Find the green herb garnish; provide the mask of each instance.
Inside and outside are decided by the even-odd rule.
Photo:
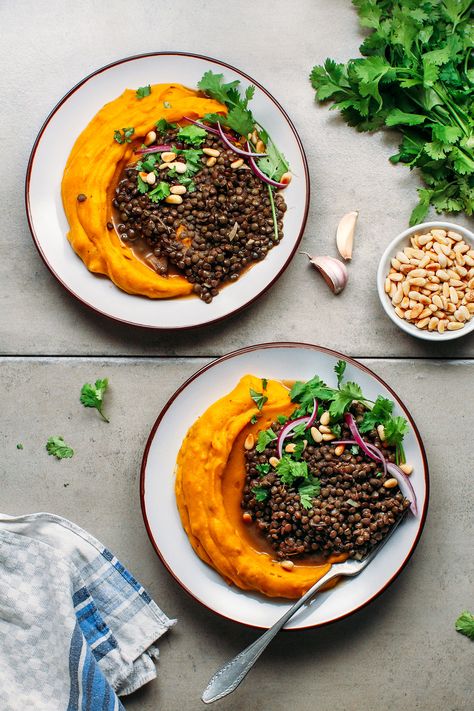
[[[152,86],[148,85],[143,87],[139,87],[136,91],[136,98],[140,100],[151,94],[151,87]]]
[[[270,472],[270,466],[267,462],[263,464],[256,464],[255,469],[262,477]]]
[[[190,124],[180,129],[177,135],[177,139],[197,148],[202,145],[208,135],[207,131],[193,124]]]
[[[307,462],[303,461],[302,462],[294,461],[289,455],[283,455],[276,467],[281,482],[288,485],[293,485],[297,479],[307,479],[309,474]]]
[[[108,423],[109,421],[103,412],[103,397],[108,387],[108,378],[96,380],[95,384],[93,385],[87,383],[83,385],[80,395],[80,401],[85,407],[89,407],[97,409],[103,420]]]
[[[170,186],[167,182],[161,181],[148,193],[149,197],[152,202],[157,203],[163,200],[170,195]]]
[[[277,419],[277,421],[280,425],[284,425],[290,419],[286,416],[282,415],[278,415],[276,419]]]
[[[360,450],[359,446],[357,445],[352,445],[350,449],[351,454],[355,456],[359,454]]]
[[[396,454],[396,460],[397,464],[403,463],[406,461],[404,449],[402,444],[404,436],[408,431],[408,423],[406,419],[400,416],[389,418],[384,424],[385,440],[388,445],[395,446]]]
[[[23,444],[21,443],[17,443],[16,448],[19,450],[23,450],[24,448]]]
[[[338,388],[340,388],[343,379],[347,364],[345,360],[339,360],[334,368],[335,374],[336,372],[337,378]]]
[[[321,486],[319,479],[313,477],[311,481],[305,483],[298,487],[298,493],[300,497],[300,501],[302,505],[306,509],[310,509],[312,506],[312,500],[319,495]]]
[[[137,175],[137,186],[140,193],[143,194],[147,193],[150,187],[148,183],[147,183],[142,179],[140,175]]]
[[[331,418],[338,419],[346,412],[348,411],[353,401],[357,401],[366,402],[359,385],[353,382],[347,382],[338,389],[335,393],[329,409]]]
[[[370,431],[380,424],[384,424],[387,420],[391,418],[394,405],[393,401],[383,397],[379,396],[376,400],[372,409],[365,413],[362,421],[359,427],[361,433],[369,432]]]
[[[254,495],[257,502],[262,502],[266,500],[269,494],[269,490],[264,487],[258,486],[254,486],[251,490]]]
[[[265,391],[267,388],[268,383],[268,379],[264,378],[262,378],[261,381],[263,390]]]
[[[318,101],[330,100],[341,112],[346,122],[360,131],[375,131],[385,127],[396,127],[402,135],[399,151],[389,159],[393,163],[403,163],[411,169],[417,168],[426,187],[418,189],[419,202],[411,214],[410,225],[423,221],[431,204],[437,212],[457,212],[463,210],[470,216],[474,211],[474,105],[472,99],[474,87],[472,0],[424,0],[420,3],[413,0],[353,0],[362,26],[371,30],[360,47],[363,58],[353,59],[346,64],[338,64],[329,58],[322,66],[314,66],[310,76]]]
[[[255,403],[259,411],[260,410],[261,410],[264,404],[268,401],[268,397],[258,392],[251,388],[249,390],[251,398]]]
[[[456,631],[457,631],[473,640],[474,640],[474,616],[469,612],[465,611],[460,615],[456,621],[455,626]]]
[[[261,430],[258,435],[258,438],[256,448],[256,452],[262,453],[270,442],[277,439],[277,437],[273,430],[270,428],[266,430]]]
[[[176,128],[178,126],[174,123],[170,123],[163,118],[161,118],[155,123],[155,127],[157,131],[163,134],[166,133],[171,130]]]
[[[256,424],[258,420],[258,419],[257,415],[253,415],[250,420],[251,425],[252,424]]]
[[[114,130],[114,139],[117,143],[122,144],[127,143],[131,143],[132,137],[135,131],[134,127],[127,127],[129,128],[124,128],[120,130]]]
[[[58,459],[71,458],[74,454],[73,449],[66,444],[62,436],[53,436],[48,439],[46,446],[47,451],[49,455],[53,455]]]

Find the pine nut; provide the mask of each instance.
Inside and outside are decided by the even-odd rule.
[[[156,176],[154,172],[149,172],[151,173],[148,173],[145,180],[147,184],[152,185],[154,185],[156,181]]]
[[[401,309],[407,309],[409,306],[409,298],[405,296],[404,296],[400,304]],[[474,302],[474,297],[473,300]]]
[[[412,474],[413,470],[413,466],[407,463],[402,463],[404,464],[400,464],[399,467],[407,476],[410,476]]]
[[[289,443],[289,444],[285,446],[285,452],[288,453],[294,453],[296,449],[296,444],[294,443]]]
[[[465,305],[461,305],[458,310],[464,317],[465,320],[468,321],[471,319],[471,315],[468,309]]]
[[[392,302],[395,306],[401,303],[401,302],[403,298],[403,292],[401,286],[402,285],[399,285],[393,298],[392,297]]]
[[[412,278],[412,275],[410,275],[410,284],[418,286],[424,286],[426,283],[426,279],[422,277],[420,277]]]
[[[391,262],[392,267],[398,271],[399,271],[401,267],[401,263],[395,258],[393,258],[392,257]]]
[[[435,317],[432,317],[429,322],[428,326],[428,330],[432,331],[437,329],[438,324],[439,322],[439,318]]]
[[[269,458],[269,464],[274,468],[276,468],[279,463],[280,460],[277,457],[273,456]]]
[[[316,427],[311,427],[311,428],[310,432],[313,439],[316,443],[320,443],[322,440],[322,435]]]
[[[453,304],[457,304],[458,302],[458,296],[457,292],[454,287],[451,286],[449,290],[449,293],[451,301]]]
[[[164,164],[171,169],[174,168],[177,173],[179,174],[183,174],[185,173],[187,169],[187,165],[185,163],[179,162],[171,162],[167,164]]]
[[[427,234],[419,236],[417,240],[420,246],[424,246],[428,244],[431,240],[431,234]]]
[[[165,202],[169,204],[173,204],[177,205],[182,203],[183,201],[181,196],[179,195],[175,195],[171,194],[165,198]]]
[[[324,411],[321,416],[320,419],[320,424],[323,425],[328,425],[330,421],[330,415],[329,411]]]
[[[411,319],[417,319],[421,314],[423,310],[423,306],[422,305],[418,303],[412,308],[411,313]]]
[[[335,439],[336,439],[336,435],[332,434],[324,434],[322,435],[323,441],[331,441]]]
[[[262,140],[259,139],[257,142],[255,151],[259,153],[264,153],[265,151],[265,145]]]
[[[175,152],[170,151],[166,151],[168,152],[163,152],[161,155],[161,160],[165,163],[169,163],[175,161],[176,157],[177,157]]]
[[[424,268],[429,264],[430,260],[430,259],[429,255],[425,255],[420,261],[418,266],[420,267],[418,268]]]
[[[426,318],[426,317],[430,317],[431,319],[432,313],[430,308],[426,308],[419,314],[418,319],[420,321]]]
[[[332,432],[330,428],[328,426],[324,425],[320,425],[319,427],[319,431],[323,434],[331,434]]]
[[[410,290],[410,285],[408,282],[404,282],[402,285],[402,291],[407,298]]]
[[[466,319],[463,313],[462,313],[459,309],[454,312],[454,316],[455,320],[462,323],[466,321]]]
[[[239,168],[244,164],[244,160],[240,158],[236,160],[230,164],[231,169],[235,170]]]
[[[388,277],[391,281],[396,282],[402,281],[403,279],[403,275],[399,273],[391,273],[393,274],[389,274]]]
[[[402,264],[399,271],[403,274],[406,275],[407,275],[412,272],[415,268],[415,265],[411,264]]]
[[[284,560],[280,562],[281,569],[282,568],[287,571],[291,571],[294,569],[295,565],[291,560]]]
[[[384,287],[385,293],[389,293],[391,286],[391,280],[387,277],[385,280]]]
[[[407,264],[409,263],[409,259],[402,251],[398,251],[400,252],[397,252],[396,257],[397,260],[402,263]]]
[[[449,297],[449,284],[446,282],[443,283],[442,292],[444,297],[447,298]]]
[[[244,512],[242,515],[242,520],[246,523],[251,523],[253,519],[252,520],[252,515],[248,512]]]
[[[410,281],[414,278],[425,277],[427,276],[427,271],[424,269],[417,268],[419,269],[414,269],[410,274]]]
[[[253,449],[255,443],[255,439],[253,433],[249,433],[246,438],[244,444],[244,449],[249,450]]]
[[[427,327],[430,321],[430,316],[419,321],[415,324],[417,328],[422,329]]]
[[[438,255],[438,261],[441,267],[443,268],[447,267],[448,263],[448,258],[442,253]]]
[[[449,277],[448,273],[444,270],[439,269],[438,271],[437,269],[436,275],[443,281],[449,281]]]
[[[462,235],[454,231],[450,230],[449,230],[447,234],[448,236],[449,237],[457,242],[462,241],[463,239]]]
[[[217,160],[216,157],[210,156],[206,161],[206,166],[208,167],[212,167],[216,164]]]
[[[468,265],[470,267],[474,267],[474,258],[468,255],[467,254],[464,258],[464,263]]]
[[[434,295],[432,298],[432,300],[433,304],[437,306],[439,309],[443,309],[443,304],[440,297],[438,295]]]
[[[443,319],[439,321],[438,326],[438,332],[440,333],[444,333],[447,325],[448,325],[449,322],[445,319]]]
[[[396,478],[390,478],[384,482],[384,487],[388,489],[395,488],[397,485],[398,487],[398,482]]]
[[[156,141],[157,136],[156,132],[152,130],[146,134],[144,141],[144,146],[148,146],[152,144]]]
[[[469,247],[464,242],[460,242],[453,246],[454,253],[455,252],[457,252],[463,254],[469,252]]]
[[[399,307],[400,306],[396,306],[394,310],[395,310],[395,312],[400,318],[404,318],[405,316],[405,311],[404,309]]]
[[[457,321],[452,321],[454,322],[449,322],[447,326],[447,329],[451,331],[458,330],[462,329],[464,327],[464,323],[461,323]]]
[[[385,441],[385,433],[384,426],[381,424],[377,426],[377,430],[380,441]]]
[[[440,229],[436,228],[431,230],[431,235],[436,238],[436,237],[441,238],[445,238],[447,233],[446,232],[444,229]]]
[[[345,449],[345,447],[342,443],[341,445],[336,446],[334,451],[336,456],[340,456],[344,453]]]
[[[206,147],[202,149],[202,151],[205,155],[217,158],[218,157],[220,156],[220,151],[210,148]]]
[[[170,192],[173,194],[182,195],[186,193],[187,192],[187,188],[183,185],[175,185],[170,187]]]

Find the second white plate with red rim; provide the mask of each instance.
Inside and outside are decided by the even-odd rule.
[[[190,426],[211,404],[231,390],[243,375],[251,373],[258,377],[285,381],[310,379],[316,374],[331,385],[334,381],[334,366],[340,357],[347,362],[346,377],[359,383],[365,395],[374,400],[380,394],[395,401],[395,413],[408,418],[410,429],[404,441],[407,459],[414,467],[411,482],[417,497],[418,516],[410,514],[373,562],[356,578],[342,582],[332,591],[319,594],[314,604],[297,612],[285,629],[299,629],[324,625],[347,616],[371,602],[393,582],[410,558],[419,540],[427,514],[429,487],[428,465],[424,448],[419,432],[407,409],[390,386],[365,366],[348,357],[320,346],[296,343],[271,343],[248,347],[224,356],[202,368],[180,387],[161,411],[153,427],[144,452],[141,473],[141,504],[145,523],[151,542],[162,561],[179,584],[198,601],[213,611],[234,621],[260,628],[268,628],[289,608],[290,602],[247,592],[226,583],[217,572],[201,561],[192,548],[182,527],[176,504],[174,491],[176,458],[182,442]]]
[[[172,330],[190,328],[219,321],[249,305],[270,287],[287,267],[301,240],[309,207],[309,171],[300,138],[286,112],[266,89],[246,74],[223,62],[203,56],[179,52],[140,55],[120,60],[98,70],[78,83],[55,107],[41,129],[32,151],[26,176],[26,205],[28,221],[36,246],[49,269],[67,291],[88,307],[115,320],[148,328]],[[240,80],[243,90],[252,83],[256,88],[251,108],[255,117],[268,131],[289,162],[293,178],[285,193],[287,208],[284,219],[284,238],[263,260],[255,264],[236,281],[226,286],[210,305],[197,298],[154,299],[128,294],[122,291],[107,278],[90,273],[67,241],[68,225],[61,201],[61,181],[66,161],[76,139],[97,112],[108,102],[116,98],[127,88],[136,88],[150,83],[177,82],[194,89],[204,73],[209,70],[224,74],[226,81]]]

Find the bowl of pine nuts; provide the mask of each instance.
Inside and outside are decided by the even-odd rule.
[[[384,310],[394,323],[407,333],[419,338],[433,341],[450,340],[470,333],[474,328],[474,234],[467,228],[450,223],[435,221],[413,226],[401,233],[389,244],[380,261],[377,276],[377,285],[379,297]]]

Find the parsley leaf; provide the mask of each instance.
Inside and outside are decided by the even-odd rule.
[[[262,464],[256,464],[255,469],[262,477],[270,472],[270,464],[266,463]]]
[[[456,621],[455,626],[456,631],[457,631],[473,640],[474,640],[474,616],[469,612],[465,611],[460,615]]]
[[[312,480],[305,483],[298,487],[298,493],[300,497],[300,501],[302,505],[305,509],[310,509],[312,506],[312,500],[319,495],[321,487],[320,480],[313,477]]]
[[[270,442],[277,439],[277,437],[273,430],[270,428],[266,430],[261,430],[258,435],[258,438],[256,448],[256,452],[262,453]]]
[[[404,449],[402,444],[404,436],[408,431],[408,423],[406,419],[400,416],[396,416],[389,419],[384,422],[385,441],[388,445],[395,446],[396,452],[396,458],[397,464],[405,462],[405,456]]]
[[[53,436],[48,439],[46,446],[47,451],[49,455],[54,455],[57,459],[70,458],[74,455],[73,449],[66,444],[62,436]]]
[[[152,202],[157,203],[163,200],[170,195],[170,186],[167,182],[161,181],[147,194]]]
[[[138,175],[137,178],[137,185],[138,189],[141,194],[144,194],[148,192],[150,186]]]
[[[251,388],[249,390],[251,398],[255,403],[259,411],[260,410],[261,410],[264,405],[267,401],[268,397],[263,395],[262,393],[258,393],[258,392]]]
[[[268,496],[269,492],[267,488],[259,486],[256,486],[251,489],[252,493],[254,493],[256,501],[258,502],[262,502],[266,500]]]
[[[346,361],[340,360],[339,360],[334,368],[335,374],[336,372],[337,378],[338,388],[340,387],[342,382],[347,365]]]
[[[257,415],[253,415],[250,420],[251,425],[252,424],[257,424],[255,423],[259,420],[258,419]]]
[[[151,87],[152,86],[148,85],[143,87],[139,87],[136,91],[136,98],[140,100],[147,96],[151,95]]]
[[[207,131],[193,124],[191,124],[184,127],[179,130],[177,135],[177,139],[195,147],[201,146],[204,142],[208,134]]]
[[[303,414],[312,409],[314,399],[325,401],[332,399],[336,391],[325,384],[318,375],[306,382],[296,381],[291,389],[290,396],[291,400],[300,404]]]
[[[338,419],[349,409],[353,401],[364,401],[365,399],[359,385],[353,382],[346,382],[335,394],[330,406],[329,411],[331,418]]]
[[[276,467],[281,483],[289,485],[293,485],[296,480],[301,478],[303,479],[307,479],[309,474],[307,462],[305,461],[297,462],[287,455],[283,455]]]
[[[105,422],[110,422],[103,412],[103,397],[108,387],[108,378],[96,380],[95,385],[92,385],[87,383],[83,385],[80,395],[80,402],[86,407],[96,408]]]
[[[160,118],[155,124],[157,131],[163,134],[171,130],[176,128],[176,124],[172,123],[170,123],[163,118]]]
[[[391,418],[394,405],[393,401],[392,401],[379,395],[376,400],[372,409],[365,413],[362,421],[359,427],[359,431],[362,433],[368,432],[380,424],[384,424],[387,420]]]
[[[268,381],[266,378],[262,378],[261,383],[262,381],[262,387],[264,391],[267,389]]]

